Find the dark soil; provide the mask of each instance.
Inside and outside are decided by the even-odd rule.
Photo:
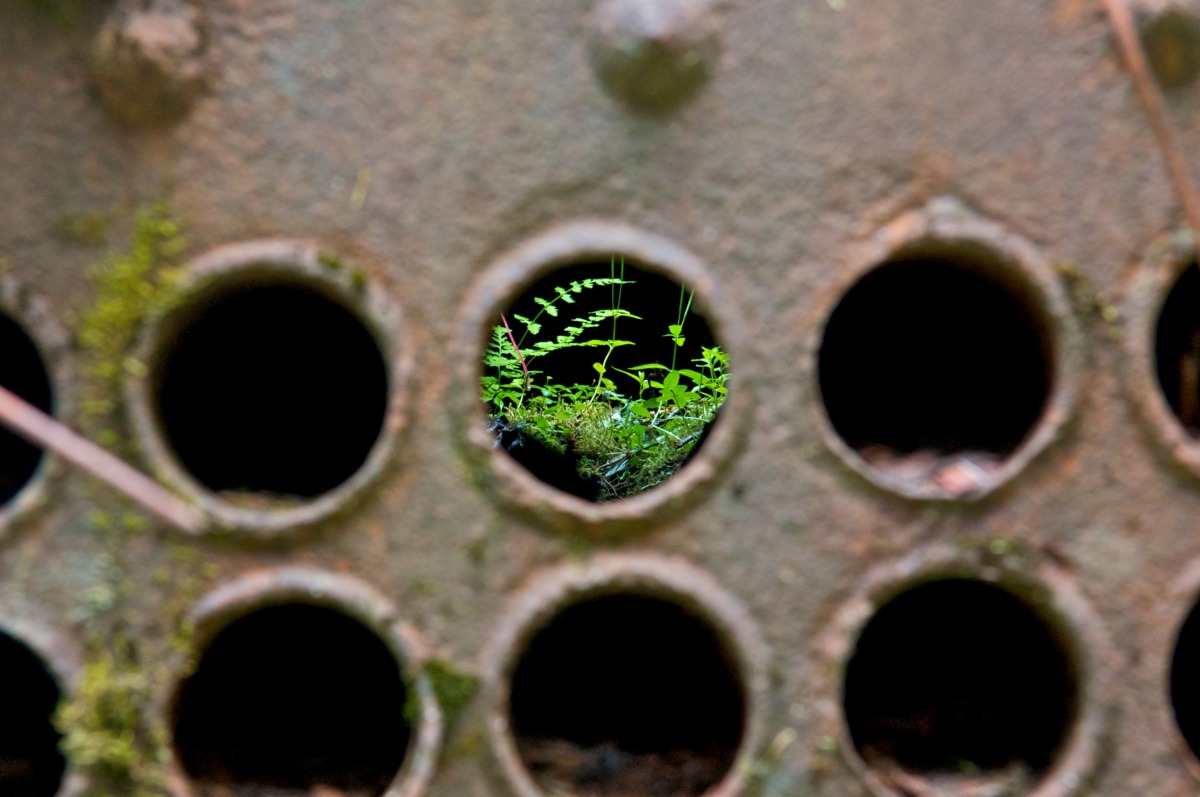
[[[318,785],[303,789],[251,784],[228,785],[224,784],[197,784],[193,786],[194,797],[374,797],[375,792],[359,790],[344,791],[333,787]]]
[[[697,797],[715,786],[729,769],[731,763],[728,751],[701,752],[690,750],[675,750],[664,752],[631,753],[611,744],[586,747],[561,739],[518,739],[518,748],[521,758],[542,790],[551,797],[612,797]]]

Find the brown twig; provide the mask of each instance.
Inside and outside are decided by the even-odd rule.
[[[1167,115],[1165,102],[1151,74],[1147,59],[1127,0],[1102,0],[1135,88],[1156,139],[1170,179],[1183,210],[1186,221],[1196,236],[1200,237],[1200,195],[1192,178],[1186,157],[1179,144]]]
[[[0,422],[36,445],[50,450],[118,490],[149,511],[174,526],[191,534],[199,534],[205,526],[204,516],[197,508],[174,495],[140,472],[4,388],[0,386]]]

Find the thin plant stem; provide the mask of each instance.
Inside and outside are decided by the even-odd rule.
[[[525,378],[524,392],[527,393],[530,388],[531,380],[528,368],[523,353],[520,348],[510,327],[504,314],[501,314],[501,319],[522,368]]]
[[[1200,236],[1200,196],[1188,166],[1188,162],[1168,117],[1164,100],[1151,74],[1131,10],[1126,0],[1102,0],[1138,96],[1157,142],[1165,166],[1188,225],[1196,236]]]
[[[601,363],[602,373],[598,375],[596,389],[589,403],[593,403],[600,394],[604,375],[607,371],[607,364],[615,346],[617,331],[617,325],[621,303],[624,284],[624,270],[625,266],[623,256],[620,261],[620,273],[619,278],[616,272],[616,259],[614,255],[610,261],[610,277],[619,279],[621,281],[610,286],[610,308],[613,312],[612,319],[612,330],[608,348]]]
[[[690,307],[694,296],[694,292],[688,292],[686,306],[685,306],[683,297],[686,290],[686,284],[681,284],[680,291],[679,307],[677,310],[677,325],[681,333],[686,318],[690,311]],[[673,344],[672,351],[671,369],[675,371],[676,362],[676,358],[679,346]]]

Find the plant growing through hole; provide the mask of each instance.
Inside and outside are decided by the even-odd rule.
[[[643,320],[622,307],[623,291],[637,283],[625,278],[625,261],[613,257],[608,277],[573,280],[554,286],[552,295],[535,297],[536,315],[503,315],[495,328],[484,360],[488,371],[481,379],[482,398],[487,404],[499,442],[522,461],[512,446],[542,447],[558,457],[550,466],[561,468],[564,460],[577,470],[582,490],[563,488],[602,502],[632,495],[661,483],[685,463],[703,439],[727,394],[728,356],[719,346],[705,347],[686,366],[677,358],[686,341],[685,329],[695,295],[682,285],[675,321],[663,336],[672,342],[670,364],[649,361],[623,370],[609,363],[616,348],[638,345],[619,336],[618,326]],[[537,367],[544,356],[566,350],[594,353],[595,381],[565,385]],[[573,311],[577,313],[553,340],[543,333],[543,318]],[[608,299],[586,313],[582,308],[587,299],[606,294]]]

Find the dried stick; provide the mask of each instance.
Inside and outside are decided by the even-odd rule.
[[[0,386],[0,422],[7,426],[34,444],[50,450],[121,492],[161,519],[190,534],[199,534],[205,526],[204,516],[197,508],[174,495],[140,472],[4,388]]]
[[[1126,0],[1102,0],[1139,98],[1156,139],[1170,179],[1183,210],[1186,221],[1196,236],[1200,239],[1200,195],[1190,173],[1187,161],[1168,118],[1164,100],[1152,76],[1142,44],[1137,32],[1133,14]]]

